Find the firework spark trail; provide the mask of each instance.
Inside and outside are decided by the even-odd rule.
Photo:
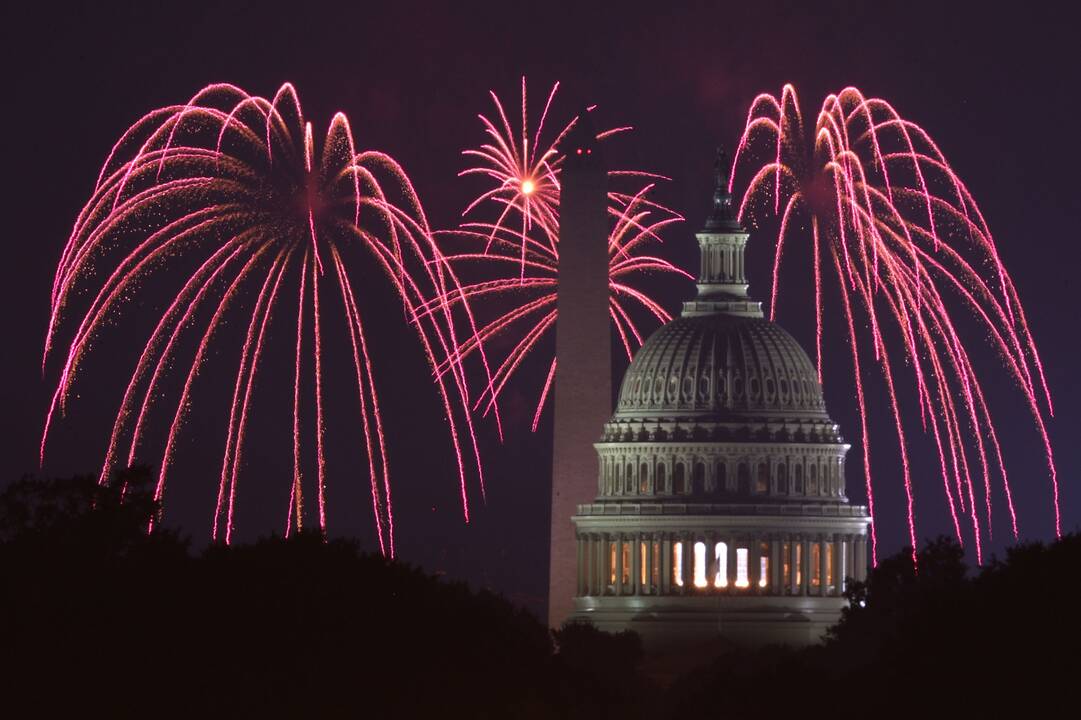
[[[225,83],[200,89],[187,103],[151,110],[126,130],[108,154],[87,203],[78,214],[60,256],[53,280],[42,364],[44,374],[63,335],[64,351],[42,435],[42,462],[50,430],[66,408],[92,342],[139,293],[148,279],[168,278],[174,266],[194,264],[156,322],[128,381],[108,439],[100,481],[108,482],[128,440],[127,464],[157,459],[160,466],[154,497],[161,502],[200,369],[222,342],[217,338],[233,313],[247,317],[247,332],[237,360],[212,535],[233,539],[244,448],[261,356],[267,351],[278,298],[291,287],[298,290],[292,385],[293,468],[285,534],[304,529],[303,438],[315,431],[319,527],[326,533],[328,468],[323,354],[330,330],[321,312],[324,258],[329,258],[339,285],[365,429],[376,531],[384,554],[395,553],[387,453],[375,379],[376,347],[364,332],[359,299],[349,278],[362,255],[374,259],[397,295],[432,370],[449,361],[451,382],[434,373],[458,465],[463,513],[468,520],[467,470],[457,427],[460,417],[468,428],[483,494],[483,481],[457,324],[476,330],[468,295],[432,237],[418,197],[402,168],[383,152],[357,152],[347,117],[334,114],[321,147],[304,117],[294,87],[285,83],[269,101]],[[147,427],[154,406],[165,401],[162,385],[202,307],[215,308],[201,329],[158,457],[148,448]],[[307,424],[302,379],[307,366],[315,379],[314,428]],[[313,341],[306,352],[305,335],[309,322]],[[256,286],[255,303],[241,301]]]
[[[749,178],[740,204],[739,217],[753,224],[763,215],[779,220],[773,258],[770,317],[776,316],[783,256],[798,240],[797,217],[810,219],[815,303],[816,357],[821,378],[826,274],[819,258],[827,252],[841,298],[851,349],[864,448],[865,484],[873,519],[875,511],[868,436],[867,398],[864,392],[856,314],[861,313],[868,326],[866,341],[883,375],[898,440],[905,485],[909,542],[915,546],[914,489],[908,464],[908,443],[885,324],[896,327],[899,349],[912,372],[922,428],[935,441],[942,483],[958,540],[964,541],[959,512],[967,516],[978,560],[982,560],[982,544],[993,528],[992,469],[987,441],[994,454],[994,470],[1000,476],[1014,536],[1018,537],[1018,522],[997,432],[985,394],[956,321],[963,315],[982,327],[1010,377],[1018,383],[1042,443],[1051,484],[1056,536],[1061,534],[1058,479],[1046,424],[1054,409],[1040,359],[1014,284],[1003,264],[981,209],[927,132],[901,116],[892,105],[850,87],[825,98],[812,127],[805,128],[794,88],[786,84],[778,97],[763,93],[752,101],[729,177],[731,190],[738,175]],[[977,491],[977,477],[983,489],[982,504]],[[878,541],[872,523],[872,547]]]
[[[551,116],[559,83],[550,89],[538,124],[530,129],[526,80],[521,78],[521,127],[513,128],[499,95],[489,93],[495,109],[494,119],[479,115],[488,142],[462,152],[465,157],[478,163],[458,173],[460,177],[482,177],[489,183],[464,209],[463,218],[485,211],[490,219],[463,222],[458,229],[436,233],[444,248],[457,243],[464,248],[446,255],[457,273],[465,279],[452,293],[427,303],[419,309],[423,316],[439,304],[473,301],[477,311],[487,310],[484,320],[464,335],[456,356],[449,356],[437,370],[441,374],[456,368],[499,336],[510,341],[510,349],[493,370],[487,366],[474,406],[500,422],[499,397],[526,358],[536,351],[554,324],[559,260],[559,193],[563,156],[558,146],[579,119],[574,117],[546,140],[545,124]],[[663,242],[659,232],[683,218],[651,198],[656,182],[668,178],[644,171],[617,169],[608,172],[613,185],[636,183],[627,192],[616,186],[608,191],[610,316],[628,357],[633,351],[631,339],[642,342],[629,306],[666,322],[670,318],[666,310],[631,283],[636,275],[649,272],[689,276],[664,259],[641,252],[651,243]],[[536,429],[548,397],[557,365],[549,358],[544,384],[540,389],[531,427]],[[630,127],[615,127],[596,134],[599,141],[627,131]],[[625,306],[619,300],[634,301]]]
[[[107,483],[109,470],[114,466],[119,432],[130,415],[132,402],[138,385],[147,372],[165,331],[177,313],[184,309],[182,317],[175,325],[170,337],[155,366],[147,397],[151,397],[156,383],[154,379],[158,376],[177,336],[214,282],[232,260],[236,258],[244,246],[240,245],[235,247],[227,243],[207,259],[191,277],[160,319],[151,337],[146,344],[127,386],[113,428],[98,483]],[[134,464],[134,455],[148,399],[142,403],[127,462],[128,467]],[[197,285],[199,290],[189,302],[187,297]],[[223,261],[219,258],[232,248]]]
[[[304,303],[307,273],[302,271],[300,275],[296,327],[296,347],[294,363],[293,428],[293,446],[294,476],[285,528],[285,537],[290,537],[295,523],[297,532],[303,531],[303,494],[301,464],[301,375],[303,331]],[[308,252],[306,249],[301,268],[306,267],[308,262]]]
[[[379,476],[375,464],[371,430],[372,420],[369,416],[369,405],[377,409],[377,399],[374,393],[371,362],[355,298],[339,253],[332,247],[332,256],[339,282],[344,307],[350,326],[350,335],[359,396],[360,412],[367,451],[373,510],[384,506],[380,494]],[[381,542],[383,535],[382,528],[386,523],[389,541],[393,542],[392,509],[389,482],[389,470],[383,430],[380,413],[374,412],[374,422],[381,468],[387,520],[376,512],[375,519]],[[393,547],[389,552],[393,556]]]
[[[290,248],[279,264],[272,288],[263,304],[258,333],[255,340],[245,382],[245,390],[235,437],[232,458],[228,460],[231,468],[226,534],[226,543],[231,542],[234,529],[234,521],[238,481],[238,470],[241,464],[242,451],[246,433],[247,421],[256,374],[264,345],[266,331],[279,291],[284,271],[295,248]]]

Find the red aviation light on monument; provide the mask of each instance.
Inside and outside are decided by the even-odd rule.
[[[587,108],[582,108],[577,118],[570,127],[560,145],[567,167],[580,168],[600,168],[602,159],[597,144],[598,138],[592,122],[591,114]]]

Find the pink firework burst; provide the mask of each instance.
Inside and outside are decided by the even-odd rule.
[[[487,212],[492,220],[465,221],[457,230],[437,232],[443,244],[465,244],[465,249],[447,256],[461,273],[477,278],[430,302],[427,310],[436,311],[448,304],[471,303],[488,319],[461,341],[459,356],[445,360],[440,372],[449,372],[475,352],[484,365],[484,386],[474,399],[474,409],[494,414],[501,433],[498,399],[522,363],[555,326],[559,247],[559,187],[563,158],[557,146],[578,120],[577,116],[547,139],[544,128],[558,88],[558,82],[550,90],[536,126],[530,127],[525,77],[521,86],[521,125],[514,129],[497,95],[491,94],[499,118],[495,123],[481,114],[480,118],[490,142],[462,154],[480,162],[459,175],[480,175],[491,184],[468,205],[463,215]],[[683,217],[650,198],[656,182],[668,178],[643,171],[617,170],[608,172],[613,185],[633,185],[633,191],[610,189],[608,194],[611,228],[608,240],[611,321],[629,357],[642,340],[639,324],[641,315],[665,322],[671,318],[661,305],[635,284],[635,279],[652,272],[692,277],[666,260],[649,253],[649,248],[663,241],[658,233]],[[557,363],[554,357],[547,362],[548,372],[539,392],[532,425],[535,431],[552,385]],[[483,353],[484,346],[499,337],[511,349],[503,356],[490,361]],[[596,134],[598,141],[631,129],[619,126]]]
[[[356,266],[359,257],[372,258],[401,302],[433,369],[459,353],[450,304],[429,303],[432,296],[450,296],[454,283],[450,267],[435,246],[423,210],[407,176],[393,159],[378,151],[357,152],[346,115],[335,114],[319,150],[294,88],[285,83],[272,99],[253,96],[232,85],[216,84],[199,91],[188,103],[150,111],[125,132],[106,159],[91,197],[79,215],[56,270],[43,365],[63,341],[62,364],[42,436],[42,461],[50,427],[70,401],[80,364],[102,326],[136,297],[141,283],[174,280],[179,288],[146,341],[126,388],[109,438],[100,478],[107,483],[115,466],[153,459],[160,463],[155,497],[162,502],[178,438],[190,409],[192,387],[224,324],[239,316],[247,328],[230,401],[228,429],[213,519],[213,538],[231,541],[253,391],[272,316],[295,312],[295,344],[292,397],[293,475],[288,508],[284,508],[286,534],[303,529],[312,517],[324,533],[327,526],[324,365],[322,303],[340,304],[344,325],[332,328],[349,339],[359,433],[366,449],[374,521],[383,553],[395,553],[390,475],[373,365],[373,344],[361,317]],[[479,474],[480,462],[468,409],[471,405],[463,371],[456,367],[437,375],[436,387],[444,407],[457,460],[463,511],[468,519],[465,447],[469,445]],[[171,418],[163,445],[151,447],[146,420],[156,409]],[[183,391],[166,406],[163,382],[173,366],[184,370]],[[315,444],[315,477],[304,473],[303,447]],[[183,335],[196,333],[194,357],[184,353]],[[304,376],[314,381],[314,398],[304,396]],[[314,418],[303,423],[305,404],[314,404]],[[257,290],[253,307],[242,300],[251,288]]]
[[[924,128],[900,116],[889,103],[850,87],[825,99],[812,126],[805,124],[793,86],[785,85],[779,97],[761,93],[752,103],[730,176],[742,169],[750,176],[740,209],[740,218],[778,217],[769,306],[770,317],[776,314],[785,247],[805,238],[795,231],[803,219],[809,225],[815,290],[817,365],[822,370],[823,284],[832,277],[839,292],[851,353],[860,418],[866,489],[873,518],[875,509],[863,379],[869,365],[878,365],[889,396],[906,492],[909,542],[916,548],[914,493],[895,367],[898,362],[909,366],[923,429],[935,443],[944,493],[958,540],[971,533],[978,561],[982,561],[982,539],[992,528],[992,474],[1000,478],[1015,539],[1018,534],[1018,520],[996,430],[980,378],[958,328],[959,322],[980,324],[1023,394],[1044,447],[1052,492],[1056,534],[1062,534],[1056,469],[1045,423],[1053,414],[1051,397],[1016,288],[1001,261],[991,231],[971,193]],[[898,357],[889,348],[886,337],[899,337]],[[855,329],[864,322],[870,330],[866,338]],[[872,523],[872,547],[877,541]]]

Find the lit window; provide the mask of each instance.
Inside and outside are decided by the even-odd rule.
[[[700,588],[706,587],[707,583],[706,578],[706,545],[702,542],[696,542],[693,548],[694,554],[693,559],[694,563],[693,572],[693,578],[694,586]]]
[[[736,548],[736,578],[735,583],[736,587],[743,588],[749,587],[748,564],[748,548]]]
[[[621,550],[622,568],[622,583],[624,587],[630,586],[632,577],[631,572],[631,548],[632,546],[630,542],[623,542]]]
[[[682,587],[684,583],[682,570],[683,564],[683,558],[682,554],[683,546],[683,542],[677,542],[673,544],[673,561],[672,565],[673,571],[673,581],[675,585]]]
[[[795,569],[796,588],[802,588],[802,566],[803,562],[802,551],[803,545],[800,541],[795,544]]]
[[[833,543],[827,542],[823,544],[823,552],[825,553],[826,567],[825,586],[830,590],[834,584],[834,573],[833,566],[834,562]]]
[[[784,542],[782,545],[782,582],[785,588],[790,587],[791,581],[791,548],[790,543]]]
[[[811,568],[810,583],[812,587],[820,587],[821,583],[821,550],[820,543],[810,543],[810,556]]]
[[[720,542],[715,545],[715,560],[717,564],[717,571],[714,581],[714,587],[719,588],[726,588],[728,584],[727,551],[727,546],[725,542]]]
[[[755,493],[762,494],[768,492],[769,478],[769,466],[765,463],[760,463],[758,466],[758,474],[754,489]]]
[[[609,583],[614,586],[616,582],[616,571],[617,567],[616,554],[617,552],[616,543],[610,541],[609,546],[609,564],[610,572]]]
[[[770,543],[764,542],[760,544],[759,574],[758,587],[765,588],[769,586],[770,566]]]

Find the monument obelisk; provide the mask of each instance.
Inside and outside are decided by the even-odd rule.
[[[565,156],[560,178],[559,239],[554,426],[548,619],[550,627],[558,627],[572,614],[577,587],[577,543],[572,519],[578,504],[592,502],[597,493],[598,459],[593,444],[598,440],[611,411],[611,351],[609,315],[607,175],[588,113],[584,110],[560,147]]]

